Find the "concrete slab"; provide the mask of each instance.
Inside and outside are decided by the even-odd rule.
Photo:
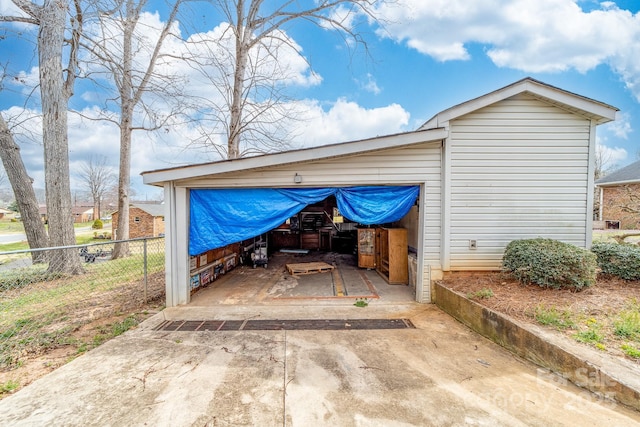
[[[640,414],[544,374],[534,366],[463,326],[433,305],[405,304],[375,304],[365,307],[318,303],[293,305],[195,306],[165,310],[133,330],[108,342],[0,401],[0,425],[39,426],[316,426],[535,425],[632,425],[640,423]],[[291,318],[369,318],[407,317],[417,329],[340,331],[161,332],[152,329],[165,319],[194,316],[216,318],[279,318],[285,314]]]
[[[373,270],[361,269],[357,267],[357,258],[352,255],[329,252],[313,252],[303,255],[278,252],[270,256],[267,268],[244,266],[238,267],[207,286],[196,291],[192,296],[189,306],[238,305],[283,304],[298,304],[302,301],[332,301],[337,304],[352,305],[355,300],[363,298],[371,302],[380,300],[389,303],[401,303],[415,301],[415,289],[406,285],[390,285]],[[304,262],[322,262],[336,267],[333,271],[319,272],[314,274],[296,275],[289,274],[286,264],[298,264]]]

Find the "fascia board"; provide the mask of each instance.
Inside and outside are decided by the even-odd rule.
[[[598,184],[597,182],[595,185],[597,187],[606,187],[624,185],[632,184],[636,184],[640,183],[640,179],[634,179],[630,180],[620,181],[615,181],[603,183]]]
[[[596,122],[600,124],[615,120],[618,109],[603,103],[548,86],[531,81],[524,82],[527,86],[526,90],[534,94],[588,113],[599,117]]]
[[[155,171],[142,172],[143,183],[151,185],[162,185],[166,182],[195,178],[211,175],[296,163],[305,162],[393,148],[420,143],[442,140],[448,136],[448,132],[444,129],[433,129],[425,131],[416,131],[345,143],[329,145],[280,153],[217,162]]]

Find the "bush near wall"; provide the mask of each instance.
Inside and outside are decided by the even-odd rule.
[[[532,239],[514,240],[507,245],[503,258],[502,269],[512,274],[523,284],[536,284],[544,288],[580,290],[595,284],[597,275],[597,263],[595,254],[589,251],[570,244],[551,239],[538,238]]]
[[[616,276],[626,280],[640,280],[640,249],[637,245],[613,243],[597,242],[592,245],[592,252],[596,255],[598,265],[602,272]]]

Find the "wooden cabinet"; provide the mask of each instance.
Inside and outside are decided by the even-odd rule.
[[[375,239],[375,262],[377,272],[390,284],[408,284],[408,251],[407,230],[403,228],[377,228]]]
[[[360,228],[357,233],[358,241],[357,240],[358,254],[358,267],[363,268],[375,268],[375,241],[376,229],[372,228]]]
[[[300,235],[300,249],[318,250],[320,245],[319,231],[303,231]]]

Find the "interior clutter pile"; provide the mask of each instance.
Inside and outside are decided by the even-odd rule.
[[[190,257],[191,293],[217,280],[221,276],[240,265],[256,268],[260,267],[267,268],[269,256],[276,252],[287,252],[302,256],[310,252],[333,252],[357,256],[359,268],[374,269],[390,284],[408,284],[408,253],[407,232],[405,228],[384,227],[391,224],[373,225],[362,225],[344,218],[337,207],[335,196],[308,206],[275,228],[265,233],[246,240],[203,252]]]

